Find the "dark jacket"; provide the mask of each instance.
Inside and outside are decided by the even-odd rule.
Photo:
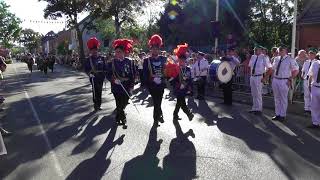
[[[135,72],[134,64],[130,59],[126,58],[122,61],[115,59],[112,60],[112,61],[107,64],[106,78],[111,82],[111,92],[115,94],[126,95],[126,93],[123,89],[121,85],[115,84],[115,79],[119,79],[124,87],[129,94],[130,90],[134,88]]]
[[[95,57],[91,56],[87,58],[86,61],[84,65],[84,69],[85,71],[88,75],[93,74],[95,76],[94,80],[100,81],[104,81],[105,77],[106,67],[106,65],[104,57],[100,56]]]
[[[164,89],[165,87],[165,78],[164,71],[166,60],[167,59],[163,56],[157,56],[159,57],[155,58],[150,57],[145,59],[143,65],[143,70],[144,82],[145,82],[148,89]],[[161,79],[161,84],[157,84],[152,80],[156,77],[162,78]]]
[[[186,66],[185,68],[181,68],[180,66],[180,70],[179,74],[173,81],[174,92],[175,96],[180,97],[184,97],[188,95],[189,94],[187,93],[192,91],[192,85],[191,68]],[[182,83],[185,87],[182,89],[180,89],[181,85]]]

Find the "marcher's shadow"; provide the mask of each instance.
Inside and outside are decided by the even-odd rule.
[[[101,147],[93,157],[89,159],[82,161],[72,172],[66,179],[67,180],[100,180],[103,176],[107,170],[111,163],[110,157],[108,157],[107,159],[108,152],[117,145],[121,145],[123,143],[125,134],[120,137],[115,141],[114,140],[116,134],[117,128],[117,126],[113,126],[115,127],[112,127],[110,132],[107,138]]]
[[[185,133],[183,133],[180,125],[178,121],[174,121],[174,125],[176,129],[176,133],[177,137],[171,141],[169,149],[169,154],[164,158],[163,163],[163,167],[164,175],[165,179],[172,180],[189,180],[197,178],[196,167],[196,150],[194,144],[187,138],[190,136],[194,138],[195,136],[192,129]]]
[[[126,162],[121,176],[121,180],[162,180],[161,168],[158,165],[160,160],[157,156],[158,152],[159,152],[162,141],[161,138],[158,142],[157,137],[157,125],[156,123],[151,127],[148,143],[144,152],[142,155],[138,156],[127,162]]]
[[[93,144],[93,138],[97,136],[105,133],[115,125],[115,121],[110,117],[112,116],[104,116],[99,122],[98,124],[94,125],[95,123],[98,119],[98,117],[97,117],[90,121],[83,133],[81,134],[80,138],[83,138],[82,142],[77,146],[73,149],[72,154],[73,155],[80,153],[84,151],[88,148]]]
[[[199,101],[199,105],[196,104],[193,97],[189,97],[188,100],[188,105],[192,110],[193,113],[197,113],[201,115],[204,118],[200,119],[200,121],[204,121],[208,126],[213,126],[217,124],[214,122],[215,116],[217,120],[218,114],[214,113],[205,100],[201,100]]]
[[[148,107],[151,107],[152,105],[152,99],[150,96],[148,99],[149,93],[145,88],[138,88],[141,89],[140,94],[136,95],[133,96],[134,101],[132,102],[136,103],[140,103],[138,102],[142,101],[141,104],[142,105],[148,104]],[[138,91],[137,90],[132,93],[135,94],[138,92]]]

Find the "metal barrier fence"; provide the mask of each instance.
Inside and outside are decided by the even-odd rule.
[[[250,68],[244,65],[240,65],[235,68],[233,80],[233,87],[234,91],[240,92],[249,93],[251,92],[250,83]],[[293,82],[292,87],[294,88],[289,91],[289,100],[292,100],[299,101],[303,102],[303,80],[299,77],[297,77]],[[268,83],[263,85],[263,95],[266,96],[273,96],[272,87],[272,78],[270,77]],[[214,88],[218,88],[219,87],[216,82],[211,81],[210,85]]]

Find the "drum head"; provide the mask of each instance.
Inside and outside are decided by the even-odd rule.
[[[220,82],[225,83],[227,83],[232,80],[233,72],[232,68],[229,62],[225,61],[221,62],[217,69],[217,76]]]

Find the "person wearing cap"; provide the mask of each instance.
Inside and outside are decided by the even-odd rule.
[[[311,91],[311,108],[312,125],[308,126],[308,128],[316,129],[320,129],[320,60],[313,60],[312,64],[308,73],[309,79],[309,87]]]
[[[309,86],[309,78],[308,73],[310,69],[313,62],[316,61],[316,51],[313,49],[311,49],[308,53],[308,60],[305,61],[302,68],[301,73],[301,78],[303,79],[304,97],[304,109],[305,113],[311,113],[311,96]]]
[[[222,61],[227,61],[229,62],[232,69],[234,71],[237,66],[240,65],[240,61],[239,60],[236,56],[235,49],[233,47],[229,47],[227,51],[226,56],[221,58]],[[232,87],[233,81],[231,80],[227,83],[223,83],[221,86],[223,90],[224,104],[229,106],[232,105]]]
[[[177,101],[175,109],[173,115],[173,120],[181,120],[178,115],[180,108],[181,108],[188,117],[190,121],[192,120],[194,116],[186,104],[185,97],[191,93],[192,89],[192,83],[191,68],[187,66],[186,58],[187,59],[188,44],[184,44],[182,45],[178,45],[174,52],[178,60],[178,67],[177,65],[178,70],[178,74],[174,77],[169,77],[173,79],[174,93],[177,99]]]
[[[126,57],[126,54],[130,53],[130,51],[133,47],[131,41],[127,41],[126,39],[118,39],[113,42],[113,47],[115,51],[115,56],[113,60],[107,64],[106,78],[111,82],[111,92],[113,93],[116,103],[116,123],[120,125],[125,125],[127,121],[126,120],[126,115],[124,111],[127,105],[129,100],[129,96],[134,86],[134,72],[131,70],[134,69],[133,64],[130,59]]]
[[[254,48],[255,54],[256,55],[252,55],[249,64],[251,74],[250,81],[251,92],[253,101],[253,105],[251,110],[249,111],[252,113],[257,114],[261,114],[262,110],[262,84],[267,81],[267,76],[263,77],[263,74],[266,72],[270,75],[272,71],[272,66],[268,58],[263,54],[262,47],[258,46]]]
[[[90,54],[86,61],[84,65],[84,69],[85,71],[88,75],[89,76],[92,87],[93,94],[94,110],[97,111],[101,110],[101,102],[103,83],[105,78],[106,66],[104,57],[103,57],[98,54],[98,50],[100,45],[100,43],[98,39],[94,37],[91,37],[87,42],[87,46],[90,52]]]
[[[194,73],[193,76],[195,82],[197,82],[197,95],[196,99],[203,100],[205,99],[205,90],[207,79],[209,64],[207,60],[205,58],[205,53],[198,51],[196,59],[196,62],[194,63],[192,72]]]
[[[163,43],[162,39],[159,35],[155,34],[150,39],[148,43],[150,50],[150,56],[145,59],[144,58],[143,67],[143,72],[145,79],[145,85],[151,95],[153,101],[154,107],[153,116],[155,123],[164,123],[163,115],[161,107],[163,95],[164,94],[165,82],[165,66],[167,59],[166,57],[162,56],[160,56],[160,49],[163,45]]]
[[[282,46],[283,47],[279,47],[279,56],[275,58],[272,67],[273,65],[273,75],[272,86],[274,95],[275,109],[275,115],[272,119],[272,120],[277,121],[284,122],[286,116],[288,104],[288,96],[289,88],[291,88],[292,83],[292,79],[293,79],[298,75],[299,71],[299,67],[295,60],[296,59],[294,59],[288,55],[288,50],[286,47]]]

